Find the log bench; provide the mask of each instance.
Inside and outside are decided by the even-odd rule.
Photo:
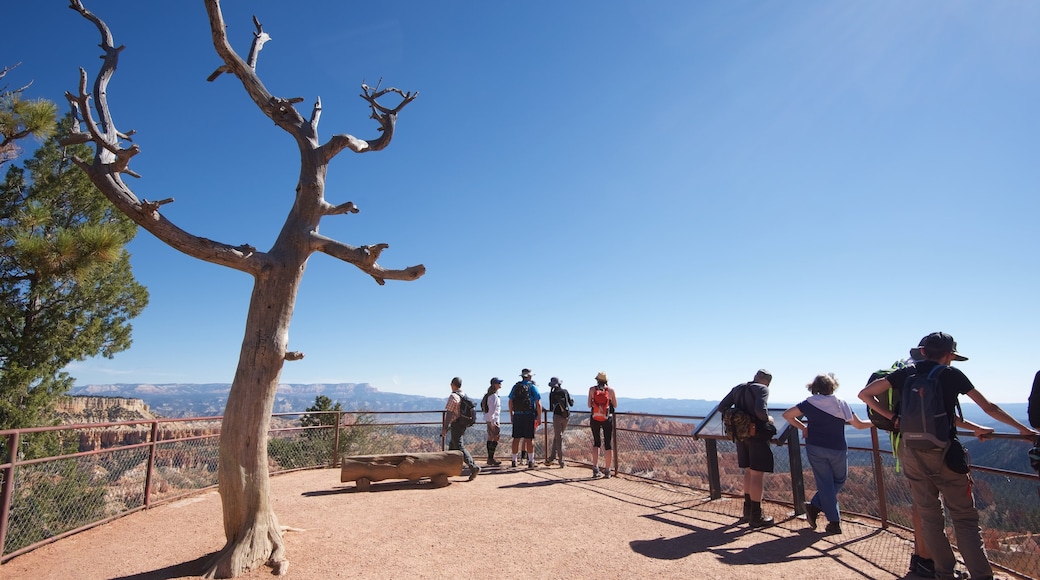
[[[430,478],[435,485],[442,486],[449,484],[448,477],[462,475],[463,455],[461,451],[442,451],[421,453],[343,457],[341,463],[341,482],[356,482],[356,488],[360,491],[370,491],[371,483],[391,479],[402,479],[416,482],[423,478]]]

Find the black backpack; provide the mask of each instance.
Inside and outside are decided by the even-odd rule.
[[[528,413],[533,412],[533,407],[531,403],[530,390],[528,383],[524,381],[515,383],[510,397],[513,402],[513,413]]]
[[[459,409],[460,415],[455,421],[455,423],[467,427],[472,425],[476,422],[475,403],[467,396],[463,394],[460,394],[460,398]]]
[[[947,413],[944,401],[944,395],[939,375],[949,367],[943,365],[937,365],[927,373],[919,372],[908,377],[902,390],[899,419],[902,443],[914,449],[945,449],[955,433],[954,418]]]
[[[568,392],[562,388],[555,388],[550,393],[550,403],[553,413],[565,417],[569,417],[570,413],[569,407],[573,402],[570,398]]]

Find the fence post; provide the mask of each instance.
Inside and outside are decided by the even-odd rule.
[[[2,485],[0,489],[0,556],[4,554],[4,549],[8,528],[11,499],[14,487],[15,469],[15,462],[17,458],[17,451],[19,444],[19,434],[16,432],[10,435],[8,439],[8,465],[4,470],[4,477]]]
[[[343,413],[342,411],[337,411],[333,439],[333,447],[331,451],[331,455],[332,459],[331,463],[331,467],[335,468],[339,463],[339,458],[338,454],[340,433],[342,423]]]
[[[717,440],[710,438],[704,439],[708,473],[708,480],[710,499],[714,500],[722,498],[720,471],[718,457]]]
[[[544,455],[543,460],[548,458],[551,452],[549,438],[549,423],[548,419],[549,415],[549,411],[543,408],[543,443],[544,449],[543,453]],[[558,460],[563,461],[562,456]]]
[[[875,482],[877,490],[879,515],[882,529],[887,529],[889,524],[887,510],[887,494],[884,479],[884,473],[879,444],[878,429],[872,426],[871,429],[872,453],[873,457]]]
[[[789,457],[789,463],[791,475],[792,497],[795,515],[801,515],[805,513],[805,503],[804,474],[801,459],[801,451],[800,438],[798,429],[790,428],[787,431],[787,442]]]
[[[149,452],[146,473],[144,496],[144,505],[147,509],[150,505],[150,492],[152,488],[152,477],[155,464],[155,460],[158,428],[158,421],[152,421],[150,433]]]

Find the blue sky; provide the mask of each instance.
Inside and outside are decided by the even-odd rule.
[[[543,386],[552,375],[580,393],[602,369],[621,396],[715,399],[762,367],[774,372],[773,402],[799,402],[815,373],[835,372],[850,400],[874,369],[891,364],[931,330],[949,331],[970,360],[959,365],[991,401],[1024,402],[1037,369],[1038,261],[1035,224],[1040,202],[1037,136],[1040,132],[1040,4],[1021,1],[729,2],[301,2],[288,11],[283,3],[257,0],[224,3],[232,44],[243,57],[248,51],[254,13],[273,39],[261,51],[258,72],[273,95],[301,98],[304,115],[319,95],[323,105],[319,134],[378,135],[358,92],[362,80],[421,92],[399,117],[395,140],[385,152],[340,155],[330,168],[326,198],[333,203],[355,201],[362,213],[324,219],[321,233],[352,245],[390,243],[379,263],[391,269],[424,263],[428,273],[417,282],[377,284],[351,266],[318,254],[308,264],[290,333],[291,347],[307,356],[284,367],[284,383],[367,382],[384,391],[443,396],[453,375],[480,393],[493,375],[511,381],[527,366]],[[133,190],[144,199],[176,198],[162,212],[185,230],[223,242],[270,247],[292,202],[298,167],[294,142],[260,113],[233,77],[204,80],[218,65],[202,3],[92,0],[86,6],[107,21],[124,52],[108,93],[118,128],[137,130]],[[151,293],[150,307],[134,322],[134,346],[112,359],[87,360],[68,367],[78,384],[231,382],[237,360],[251,283],[247,275],[185,257],[142,232],[130,247],[135,274]],[[35,81],[27,95],[63,102],[63,91],[76,91],[80,66],[94,79],[100,63],[97,30],[58,0],[6,6],[1,65],[21,63],[8,84]]]

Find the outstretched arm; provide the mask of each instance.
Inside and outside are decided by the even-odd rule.
[[[971,389],[967,394],[980,408],[990,416],[995,419],[1018,430],[1022,435],[1037,436],[1040,432],[1025,425],[1015,419],[998,406],[987,399],[980,393],[978,389]]]
[[[858,429],[867,429],[873,427],[873,424],[870,422],[861,420],[853,411],[853,418],[847,423]]]

